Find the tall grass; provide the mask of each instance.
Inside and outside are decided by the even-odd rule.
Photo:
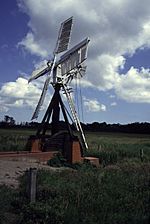
[[[100,161],[103,165],[114,164],[124,159],[137,159],[146,161],[150,161],[150,136],[148,135],[143,135],[116,133],[87,133],[87,137],[89,148],[85,153],[86,156],[93,156],[98,157]],[[141,159],[141,150],[143,152],[143,156]]]
[[[146,161],[150,161],[150,148],[148,145],[144,144],[113,144],[106,143],[102,145],[102,147],[94,149],[90,149],[87,151],[85,153],[86,156],[94,156],[99,158],[100,162],[104,164],[104,165],[113,164],[114,164],[124,159],[137,159]],[[141,149],[143,152],[143,157],[141,157]]]
[[[94,156],[99,158],[101,163],[105,164],[103,165],[113,164],[124,159],[128,158],[132,159],[137,159],[141,160],[141,156],[140,153],[142,149],[144,154],[143,157],[144,161],[149,161],[150,159],[150,135],[131,134],[115,133],[109,133],[91,132],[87,132],[86,135],[89,147],[89,150],[84,153],[85,156]],[[18,129],[20,130],[6,129],[0,129],[0,151],[20,151],[25,150],[26,143],[28,138],[31,134],[35,134],[35,131],[31,130],[26,130]]]
[[[70,224],[83,224],[87,223],[96,224],[100,223],[103,224],[124,224],[128,223],[144,224],[148,224],[150,207],[149,202],[149,186],[150,177],[148,173],[150,169],[149,165],[143,164],[125,163],[117,166],[117,168],[97,169],[85,166],[81,167],[78,171],[70,170],[59,172],[40,171],[38,174],[37,195],[37,199],[36,204],[29,204],[26,199],[23,188],[22,187],[21,194],[22,200],[15,204],[15,205],[20,217],[20,223],[41,223],[45,224],[52,223],[63,224],[61,223]],[[21,184],[24,186],[26,182],[25,177]]]
[[[15,129],[0,129],[0,151],[21,151],[25,150],[25,148],[27,141],[28,137],[36,131],[31,130]]]
[[[27,136],[16,135],[10,134],[12,135],[1,135],[0,138],[0,151],[20,151],[25,150],[25,146],[28,138]]]
[[[17,190],[15,190],[4,185],[3,185],[1,186],[0,187],[0,223],[3,224],[16,224],[16,214],[14,214],[12,210],[13,210],[13,208],[12,203],[16,200]]]

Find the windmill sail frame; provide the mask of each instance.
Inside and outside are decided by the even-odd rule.
[[[70,17],[70,18],[66,20],[62,23],[61,24],[61,25],[58,36],[55,49],[54,52],[54,54],[57,54],[67,50],[68,48],[69,43],[70,41],[71,33],[73,22],[73,17]]]
[[[89,38],[86,38],[81,42],[68,51],[59,58],[61,59],[57,62],[57,66],[60,65],[61,67],[61,72],[62,76],[66,74],[72,70],[76,68],[84,62],[87,58],[87,52],[88,48]]]

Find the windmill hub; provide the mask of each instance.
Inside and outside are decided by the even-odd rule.
[[[45,98],[47,90],[50,84],[53,86],[54,92],[53,96],[47,108],[46,112],[40,125],[35,136],[30,136],[28,143],[32,152],[47,151],[51,151],[55,150],[61,151],[66,158],[69,162],[81,162],[83,154],[83,150],[88,148],[84,133],[82,129],[81,124],[76,111],[73,99],[71,95],[72,89],[68,85],[72,80],[76,78],[81,77],[85,74],[86,70],[85,62],[87,57],[87,50],[89,41],[89,37],[85,39],[62,55],[57,62],[57,55],[67,50],[69,45],[71,32],[72,28],[73,18],[71,17],[62,23],[59,32],[57,40],[55,49],[53,53],[53,59],[50,61],[48,61],[46,66],[37,71],[33,71],[29,82],[38,78],[46,74],[48,74],[43,88],[42,93],[33,115],[32,120],[38,117],[38,115]],[[69,113],[63,102],[60,92],[61,89],[66,96],[70,110]],[[80,139],[76,136],[74,134],[69,121],[69,117],[73,123],[75,123],[76,128],[80,135]],[[65,121],[65,128],[60,126],[60,112],[61,110]],[[51,124],[49,123],[51,118]]]

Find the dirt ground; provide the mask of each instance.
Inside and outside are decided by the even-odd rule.
[[[11,187],[16,188],[18,187],[19,183],[18,179],[19,177],[19,176],[23,175],[26,170],[30,168],[44,169],[49,170],[56,170],[57,168],[50,167],[47,165],[45,165],[33,160],[32,161],[30,160],[22,161],[16,160],[4,159],[0,159],[0,185],[2,185],[4,184]]]

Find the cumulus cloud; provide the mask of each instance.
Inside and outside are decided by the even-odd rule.
[[[0,106],[0,112],[7,112],[9,110],[8,107],[2,105],[2,101],[0,97],[1,108]]]
[[[40,45],[40,43],[36,42],[34,39],[34,35],[31,33],[27,33],[26,37],[21,41],[18,44],[18,46],[22,46],[28,51],[39,56],[46,57],[47,55],[47,51],[43,49],[42,48]]]
[[[141,70],[136,69],[133,67],[131,67],[129,71],[128,71],[126,75],[121,75],[120,78],[116,84],[115,88],[116,92],[117,95],[122,99],[126,100],[127,102],[150,103],[150,69],[146,69],[142,68]]]
[[[87,79],[96,87],[100,90],[109,90],[113,88],[114,88],[115,84],[118,80],[119,79],[118,70],[123,68],[125,62],[125,58],[122,56],[116,56],[116,57],[104,54],[97,57],[96,60],[91,60],[89,63],[89,71],[87,74]]]
[[[117,96],[113,95],[110,95],[109,98],[115,98]]]
[[[103,103],[102,105],[100,102],[99,103],[97,99],[90,99],[84,98],[84,105],[87,109],[89,112],[95,112],[106,111],[106,107]]]
[[[77,0],[76,1],[70,0],[54,0],[56,1],[43,0],[42,2],[39,0],[19,0],[19,7],[25,11],[30,17],[29,25],[30,29],[29,33],[34,42],[38,41],[44,50],[48,51],[47,47],[50,46],[52,51],[55,41],[60,22],[68,17],[73,15],[75,19],[73,34],[76,40],[84,37],[85,35],[90,36],[92,44],[92,51],[96,53],[97,51],[97,55],[102,54],[107,54],[118,55],[126,53],[130,53],[134,52],[137,48],[143,46],[143,44],[149,45],[149,40],[150,34],[149,32],[150,4],[149,0],[143,0],[142,5],[140,0],[132,0],[132,2],[129,0],[116,1],[108,0],[102,0],[97,4],[96,0],[92,1],[82,0],[83,1]],[[25,36],[28,40],[29,35]],[[31,32],[35,37],[31,36]],[[32,47],[31,50],[32,53]]]
[[[8,82],[4,84],[3,85],[0,90],[0,96],[1,112],[6,112],[11,108],[19,108],[28,107],[34,109],[36,106],[39,99],[41,93],[41,89],[39,87],[38,81],[33,83],[29,83],[28,85],[28,80],[24,78],[19,77],[16,81],[12,82]]]
[[[117,104],[116,102],[113,102],[109,105],[114,106],[118,105]]]
[[[91,40],[90,44],[88,60],[88,69],[86,79],[81,83],[86,87],[95,87],[101,91],[105,91],[113,89],[118,97],[127,101],[141,103],[141,102],[150,103],[149,70],[144,69],[138,70],[133,67],[125,74],[121,76],[121,70],[126,62],[125,55],[133,55],[137,49],[150,48],[150,1],[148,0],[122,0],[102,0],[98,2],[95,0],[92,1],[88,0],[69,0],[57,0],[53,1],[45,0],[18,0],[18,5],[29,17],[29,21],[28,25],[30,30],[19,44],[32,53],[42,57],[46,57],[53,52],[59,27],[61,21],[73,15],[75,20],[72,35],[72,42],[73,44],[78,42],[86,36],[89,36]]]

